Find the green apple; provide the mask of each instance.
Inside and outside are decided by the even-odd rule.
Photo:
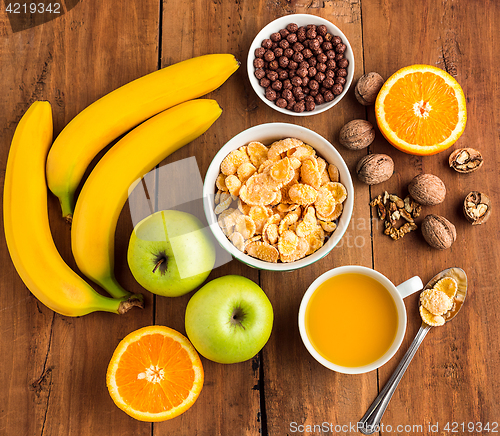
[[[214,266],[216,257],[215,247],[208,229],[194,216],[184,212],[173,210],[163,210],[155,213],[145,218],[136,225],[131,236],[128,249],[127,258],[130,269],[136,281],[147,290],[158,295],[173,297],[183,295],[193,290],[202,284],[207,278]]]
[[[185,317],[185,329],[188,337],[198,352],[206,358],[219,363],[235,363],[249,360],[260,351],[269,339],[273,323],[273,308],[268,298],[262,289],[252,281],[244,277],[236,275],[228,275],[213,280],[206,284],[193,295],[187,305]]]

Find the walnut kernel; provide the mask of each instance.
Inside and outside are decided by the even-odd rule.
[[[462,148],[453,151],[449,158],[449,165],[455,170],[460,173],[469,173],[474,171],[480,168],[483,164],[483,160],[482,156],[480,152],[474,149],[470,148]]]
[[[488,197],[484,194],[480,192],[476,191],[472,191],[465,197],[463,208],[464,214],[468,221],[472,223],[472,225],[479,225],[485,223],[489,219],[491,212],[491,202]]]

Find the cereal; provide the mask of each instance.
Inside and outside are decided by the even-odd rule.
[[[256,169],[267,159],[268,149],[265,145],[259,142],[250,142],[247,147],[247,152],[249,156],[251,164],[252,163]]]
[[[435,284],[433,288],[443,292],[444,293],[451,299],[453,299],[454,298],[456,294],[458,289],[458,285],[455,279],[451,277],[444,277]]]
[[[256,226],[252,218],[245,215],[241,215],[236,218],[235,231],[241,234],[245,240],[255,236]]]
[[[279,253],[276,248],[264,242],[252,242],[246,246],[247,253],[251,256],[267,262],[276,263],[279,257]]]
[[[337,167],[333,164],[329,164],[328,167],[328,173],[331,181],[334,182],[339,182],[339,171]]]
[[[248,179],[248,178],[254,174],[257,170],[256,166],[249,162],[246,162],[239,166],[237,170],[237,175],[241,183],[245,183]]]
[[[245,150],[233,150],[229,155],[225,157],[221,164],[221,173],[227,176],[230,175],[235,174],[239,166],[245,163],[250,161],[248,155]]]
[[[259,142],[254,141],[228,154],[221,164],[221,172],[216,180],[215,210],[220,228],[237,249],[261,260],[272,262],[293,262],[313,253],[322,247],[326,240],[337,227],[335,220],[341,215],[347,191],[341,183],[332,166],[315,152],[314,148],[295,138],[285,138],[272,143],[269,147]]]
[[[217,215],[221,213],[225,210],[228,209],[232,202],[232,198],[230,194],[226,192],[223,192],[220,197],[220,201],[218,205],[215,208],[215,212]]]
[[[322,227],[324,231],[330,233],[336,230],[337,226],[335,222],[321,221],[320,219],[319,223],[321,227]]]
[[[287,138],[274,142],[269,149],[268,154],[268,159],[275,162],[281,158],[281,154],[286,152],[291,149],[305,144],[300,140],[295,138]]]
[[[218,190],[223,191],[228,191],[228,190],[225,184],[225,180],[226,176],[223,174],[219,174],[219,175],[216,180],[216,185],[218,189]]]
[[[307,159],[302,162],[301,171],[301,182],[305,184],[309,185],[316,189],[320,189],[321,179],[321,174],[318,168],[318,164],[316,160],[311,159]]]
[[[305,257],[309,249],[309,244],[306,238],[300,237],[299,236],[297,245],[294,251],[289,255],[288,256],[283,254],[280,255],[280,260],[287,263],[289,262],[293,262],[302,258]]]
[[[288,194],[292,202],[296,203],[300,205],[308,205],[314,203],[317,197],[318,191],[311,186],[306,184],[298,183],[289,188]]]
[[[329,216],[324,216],[317,212],[317,215],[318,219],[325,221],[333,221],[340,217],[342,213],[343,209],[343,204],[341,203],[335,203],[335,208],[332,214],[328,215]]]
[[[242,235],[238,232],[233,232],[229,237],[229,239],[235,247],[239,250],[243,252],[245,248],[245,241]]]
[[[419,308],[420,314],[423,321],[427,324],[431,326],[441,326],[445,324],[445,320],[443,316],[439,315],[434,315],[428,311],[425,307],[421,305]]]
[[[318,225],[314,230],[314,231],[309,234],[305,238],[309,244],[309,248],[306,254],[307,255],[312,254],[323,246],[325,238],[325,234],[321,226]]]
[[[285,185],[291,181],[295,175],[295,170],[292,166],[290,159],[287,157],[282,159],[276,163],[270,166],[270,175],[273,180],[283,185]]]
[[[290,225],[296,223],[299,219],[301,215],[301,207],[289,212],[281,221],[279,224],[279,233],[280,235],[286,231]]]
[[[220,196],[222,192],[220,189],[219,189],[216,194],[214,198],[214,202],[216,205],[219,204],[220,200]]]
[[[434,315],[443,315],[451,309],[453,305],[453,300],[450,298],[443,292],[434,288],[428,289],[422,292],[420,296],[420,304],[424,307],[431,313]]]
[[[240,180],[237,176],[233,175],[230,175],[226,177],[225,182],[227,188],[229,192],[232,196],[237,196],[242,185],[241,181]]]
[[[336,203],[330,191],[326,187],[321,187],[318,193],[317,199],[314,203],[317,213],[322,216],[328,216],[332,214],[335,209]]]
[[[294,232],[290,230],[286,230],[279,236],[278,243],[278,250],[281,256],[290,256],[295,250],[298,244],[299,240],[298,236]]]
[[[269,208],[262,206],[252,206],[249,211],[247,215],[254,221],[256,228],[256,233],[262,234],[264,225],[268,219],[272,214],[272,212]]]
[[[297,226],[296,232],[298,237],[304,237],[310,234],[316,229],[317,225],[316,212],[314,207],[310,206],[305,214],[301,222]]]

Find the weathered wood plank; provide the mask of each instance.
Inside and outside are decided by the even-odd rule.
[[[0,433],[7,435],[33,434],[88,434],[97,431],[104,434],[150,435],[151,426],[128,417],[113,404],[105,385],[105,373],[111,354],[121,338],[133,330],[153,322],[152,303],[144,311],[134,310],[123,317],[102,313],[74,319],[53,314],[31,295],[15,272],[2,237],[0,250],[2,269],[0,284],[2,299],[0,311],[2,369],[0,373],[1,383],[5,388],[1,390]],[[11,34],[5,13],[0,14],[2,37],[0,51],[3,78],[0,84],[2,94],[0,168],[4,171],[11,138],[17,123],[24,112],[35,99],[46,99],[52,103],[56,134],[80,111],[98,98],[127,82],[155,70],[158,63],[158,3],[153,1],[122,5],[99,2],[83,2],[63,16],[37,27]],[[125,255],[131,228],[130,213],[125,209],[117,230],[117,276],[124,286],[134,291],[140,290],[128,271]],[[75,268],[70,247],[70,229],[61,219],[58,201],[50,194],[49,209],[51,226],[56,244],[65,260]]]
[[[499,5],[494,2],[474,2],[474,6],[465,2],[425,2],[415,3],[378,1],[362,3],[365,71],[377,71],[386,79],[399,68],[416,63],[424,63],[437,66],[451,73],[463,87],[467,99],[468,121],[464,134],[452,148],[471,147],[479,149],[487,161],[482,169],[471,175],[461,175],[448,168],[447,162],[450,151],[423,158],[407,155],[392,148],[379,134],[372,151],[390,154],[395,161],[396,173],[388,182],[372,188],[373,197],[385,190],[406,196],[408,182],[420,172],[437,174],[447,186],[447,195],[443,204],[424,208],[421,219],[430,213],[443,215],[456,225],[458,238],[451,249],[442,252],[429,248],[419,231],[406,236],[403,240],[395,242],[374,230],[374,266],[397,284],[414,275],[420,275],[424,283],[439,271],[452,266],[462,267],[469,277],[469,292],[466,305],[451,325],[431,330],[396,392],[383,420],[386,425],[425,425],[421,434],[431,434],[426,423],[439,421],[441,432],[446,422],[491,422],[497,420],[499,409],[494,393],[498,390],[499,346],[495,339],[499,325],[499,316],[493,301],[491,286],[500,262],[498,251],[499,225],[495,219],[474,229],[465,219],[461,210],[463,199],[470,190],[478,190],[489,194],[492,201],[498,202],[498,157],[497,153],[499,109],[495,106],[493,89],[499,89],[498,75],[488,73],[500,60],[498,53],[491,49],[498,44],[498,32],[493,31],[499,24]],[[380,370],[381,388],[411,342],[421,322],[417,311],[418,297],[412,296],[407,299],[408,326],[406,337],[398,354]],[[374,120],[372,108],[368,118]]]

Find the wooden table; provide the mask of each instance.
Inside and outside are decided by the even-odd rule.
[[[396,434],[456,434],[445,428],[445,423],[489,422],[491,430],[500,419],[500,343],[497,337],[500,326],[497,283],[500,263],[498,210],[485,225],[473,227],[462,217],[461,202],[471,189],[489,193],[495,210],[500,203],[498,178],[500,128],[499,89],[500,3],[495,1],[307,0],[169,1],[147,0],[122,2],[65,0],[61,17],[32,28],[12,27],[4,7],[0,13],[0,96],[0,178],[2,185],[10,142],[18,120],[34,100],[45,99],[52,102],[56,135],[82,109],[111,90],[159,68],[201,54],[223,52],[234,53],[244,64],[220,89],[210,94],[224,109],[223,115],[207,133],[170,157],[166,163],[195,155],[203,177],[216,151],[236,133],[261,122],[291,122],[309,127],[335,143],[352,172],[357,161],[368,152],[384,152],[393,157],[397,171],[388,182],[370,188],[355,180],[355,208],[350,226],[341,243],[322,261],[293,273],[259,272],[234,261],[214,270],[209,279],[228,274],[241,274],[255,281],[266,291],[275,309],[275,323],[269,343],[252,361],[224,366],[203,359],[206,381],[200,398],[187,413],[171,421],[153,425],[132,420],[114,405],[105,387],[105,371],[114,348],[126,334],[145,325],[164,324],[184,332],[183,315],[189,296],[173,299],[155,297],[145,291],[146,307],[120,317],[100,312],[80,318],[61,317],[39,303],[27,290],[13,267],[2,235],[0,243],[0,362],[0,435],[102,435],[235,435],[352,434],[352,429],[334,426],[355,424],[384,385],[420,326],[416,295],[407,298],[408,327],[405,339],[397,355],[379,370],[356,376],[333,373],[316,362],[307,352],[300,339],[297,324],[298,307],[304,291],[317,276],[333,267],[352,264],[375,268],[397,284],[416,274],[425,282],[445,267],[462,266],[469,278],[469,295],[463,311],[453,323],[430,332],[402,381],[382,420]],[[292,13],[308,13],[328,18],[345,32],[356,54],[355,81],[365,72],[378,71],[385,79],[401,67],[422,62],[443,68],[459,80],[467,98],[468,124],[456,146],[478,147],[486,160],[482,169],[472,175],[459,175],[447,167],[448,152],[422,158],[401,153],[390,146],[379,132],[369,150],[351,152],[338,144],[339,129],[355,117],[374,121],[373,107],[365,108],[356,102],[353,89],[334,109],[313,117],[295,118],[280,114],[262,103],[251,89],[244,66],[249,46],[256,33],[274,18]],[[438,174],[448,187],[446,201],[423,212],[442,214],[456,225],[458,237],[451,249],[442,252],[429,248],[418,230],[396,242],[383,235],[379,222],[370,214],[369,199],[385,190],[405,196],[408,182],[421,172]],[[116,241],[117,277],[129,290],[141,291],[127,267],[125,254],[132,223],[126,207],[120,218]],[[70,229],[61,219],[55,197],[49,196],[50,220],[55,241],[64,259],[75,268],[70,248]],[[318,428],[322,423],[333,424],[333,433]],[[439,432],[433,432],[428,425],[439,423]]]

